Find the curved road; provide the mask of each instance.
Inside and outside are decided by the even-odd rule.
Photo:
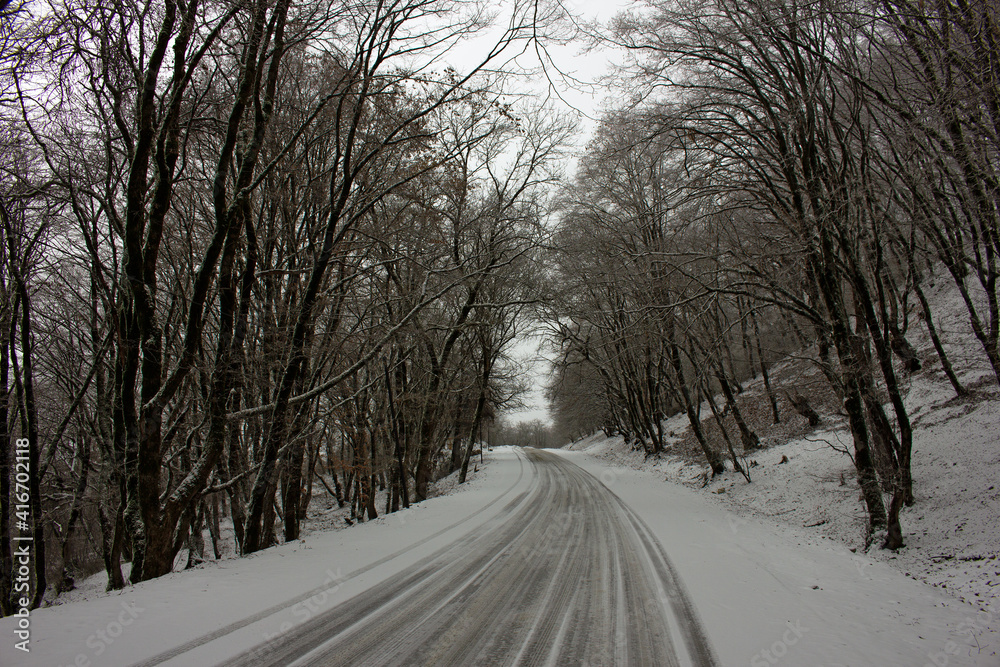
[[[641,522],[612,492],[586,471],[553,453],[526,449],[535,477],[530,490],[515,497],[497,516],[397,575],[266,644],[223,664],[234,666],[259,665],[329,666],[338,665],[716,665],[709,643],[664,551]]]

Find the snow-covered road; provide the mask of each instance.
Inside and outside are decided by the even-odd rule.
[[[226,666],[267,665],[323,666],[338,665],[546,665],[621,664],[683,666],[715,664],[705,637],[663,554],[638,521],[597,479],[565,459],[547,452],[527,450],[531,488],[509,500],[499,514],[390,579],[347,602],[313,618],[267,646],[232,659]]]
[[[1000,667],[1000,622],[973,607],[862,554],[855,554],[842,544],[782,525],[739,516],[689,489],[665,482],[659,474],[614,466],[581,452],[558,452],[594,475],[640,516],[669,555],[696,608],[721,665],[760,667],[785,664],[789,667],[953,667],[957,666]]]
[[[737,517],[692,492],[646,472],[615,468],[581,453],[501,450],[470,487],[350,530],[323,533],[246,558],[221,563],[143,583],[118,594],[33,612],[30,655],[13,650],[13,619],[0,619],[0,665],[144,665],[353,664],[658,664],[915,666],[1000,665],[996,622],[936,590],[832,542],[816,540],[776,526]]]

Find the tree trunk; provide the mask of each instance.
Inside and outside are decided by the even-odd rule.
[[[716,374],[728,405],[739,429],[744,450],[748,452],[759,447],[760,445],[758,436],[750,430],[742,416],[731,388],[727,379],[721,369],[720,365],[717,365]]]
[[[299,538],[299,518],[301,514],[300,506],[302,502],[302,471],[305,458],[305,440],[300,437],[297,442],[291,443],[281,481],[282,493],[284,541],[289,543]]]
[[[121,513],[122,507],[120,502],[115,502],[113,506],[116,510],[113,514],[108,511],[108,503],[100,503],[98,509],[102,540],[102,557],[108,580],[105,591],[119,590],[124,587],[124,578],[120,568],[122,538],[121,537],[122,523]]]
[[[58,587],[60,592],[72,590],[74,586],[74,581],[71,575],[72,568],[69,564],[71,541],[75,531],[75,527],[81,516],[84,497],[86,491],[90,465],[90,446],[89,439],[84,436],[79,438],[77,445],[79,449],[78,456],[80,467],[79,479],[75,488],[70,513],[63,536],[61,547],[62,575]]]
[[[961,383],[956,374],[946,353],[933,321],[932,313],[928,302],[918,280],[914,280],[914,291],[921,305],[924,320],[934,347],[941,362],[944,373],[953,387],[958,397],[968,396],[969,392]]]
[[[424,500],[428,497],[429,484],[432,480],[433,454],[433,441],[435,430],[431,416],[427,415],[421,431],[420,443],[418,447],[418,453],[414,485],[414,493],[417,501]]]
[[[221,537],[220,522],[220,506],[218,494],[213,492],[210,507],[210,515],[208,524],[210,535],[212,542],[214,560],[221,560],[220,541]]]
[[[28,468],[31,474],[28,485],[32,539],[32,564],[34,583],[29,606],[34,610],[40,606],[47,586],[44,522],[41,501],[39,464],[40,450],[37,409],[34,386],[34,342],[32,332],[30,296],[23,275],[15,277],[20,304],[21,381],[18,386],[21,405],[21,437],[27,440]],[[17,355],[11,350],[10,361],[16,377],[18,370]],[[8,236],[10,244],[14,242]]]
[[[796,412],[807,419],[810,426],[815,427],[819,425],[821,420],[819,415],[812,407],[808,399],[800,394],[796,390],[794,395],[790,395],[786,393],[786,397]]]
[[[768,366],[763,355],[760,332],[755,311],[751,309],[750,314],[753,326],[756,343],[758,361],[760,366],[760,370],[772,410],[773,424],[781,424],[777,398],[770,381]]]
[[[854,444],[854,461],[868,516],[869,533],[873,533],[887,524],[887,515],[870,449],[870,438],[865,416],[860,374],[866,372],[855,357],[854,335],[850,332],[844,307],[838,277],[822,266],[820,257],[814,254],[811,260],[828,313],[834,341],[843,370],[844,408],[847,413]],[[833,257],[833,249],[828,229],[821,229],[822,252],[824,257]]]
[[[899,517],[901,509],[904,503],[904,494],[902,489],[898,489],[893,494],[890,504],[889,509],[887,525],[887,534],[882,546],[884,549],[896,550],[904,546],[901,526]]]
[[[706,396],[714,419],[727,446],[727,448],[734,466],[734,470],[742,473],[744,472],[741,467],[730,437],[724,423],[724,417],[720,413],[716,404],[714,398],[710,392],[710,386],[706,391]]]
[[[478,397],[472,425],[470,429],[466,448],[463,456],[459,481],[460,485],[466,482],[469,464],[476,441],[475,435],[479,432],[482,417],[486,402],[486,389],[481,385]],[[484,373],[489,376],[489,370]]]
[[[902,493],[902,502],[908,506],[913,505],[912,477],[910,466],[912,447],[912,428],[894,367],[891,347],[879,325],[879,318],[872,300],[871,291],[865,278],[859,270],[855,270],[855,290],[860,312],[859,317],[865,319],[893,410],[899,434],[897,439],[881,405],[874,401],[874,390],[870,386],[872,381],[870,377],[863,377],[863,391],[872,397],[878,420],[877,425],[887,436],[893,447],[897,469],[891,477],[892,488]],[[889,321],[889,315],[883,306],[880,313],[883,321]],[[890,523],[890,527],[893,531],[902,529]],[[898,512],[889,519],[898,520]]]
[[[231,483],[226,489],[226,493],[230,500],[230,512],[233,523],[236,546],[236,551],[240,554],[245,534],[245,485],[241,480]],[[227,440],[225,461],[219,461],[220,476],[223,482],[229,482],[245,471],[239,446],[234,446],[233,440],[236,434],[230,433]]]
[[[9,307],[10,303],[4,272],[0,269],[0,295],[4,300],[0,305],[0,467],[0,499],[3,503],[3,507],[0,511],[0,586],[0,616],[9,616],[16,608],[11,599],[13,565],[10,517],[9,509],[11,500],[10,475],[9,476],[11,444],[8,418],[9,404],[9,347],[11,340],[11,324],[12,314]],[[1,201],[0,203],[0,215],[5,215]]]
[[[399,388],[405,392],[406,386],[406,370],[405,363],[401,360],[395,366],[395,372],[390,376],[388,363],[384,366],[384,370],[388,401],[389,423],[393,438],[395,465],[392,477],[394,485],[393,502],[392,512],[398,510],[400,500],[404,509],[409,507],[409,501],[405,461],[406,439],[406,426],[400,418],[394,386],[394,382],[398,382]]]
[[[677,380],[677,387],[680,394],[693,432],[704,454],[712,472],[713,477],[724,472],[725,468],[722,455],[710,447],[701,427],[700,419],[697,413],[689,392],[684,373],[680,356],[679,346],[673,342],[669,342],[671,360]]]

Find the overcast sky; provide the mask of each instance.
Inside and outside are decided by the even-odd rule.
[[[606,51],[593,50],[586,53],[583,44],[572,43],[546,47],[557,71],[550,70],[549,77],[561,100],[557,105],[579,113],[581,131],[577,144],[581,149],[585,146],[606,94],[601,86],[580,87],[560,76],[559,70],[582,82],[595,83],[607,72],[609,59],[614,56]],[[515,347],[514,355],[520,359],[530,362],[533,389],[525,399],[526,409],[508,414],[505,418],[516,422],[536,419],[550,421],[543,393],[549,369],[541,355],[545,353],[540,348],[541,339],[535,337],[525,339]],[[566,9],[587,21],[599,21],[604,23],[631,4],[626,0],[564,0],[562,4]],[[496,33],[469,42],[452,51],[447,58],[456,69],[462,70],[462,63],[467,64],[488,50],[496,38]],[[552,95],[551,88],[546,82],[546,77],[536,76],[529,82],[538,95]],[[530,53],[519,57],[524,66],[537,66],[537,61]]]

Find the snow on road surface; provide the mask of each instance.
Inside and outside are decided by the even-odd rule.
[[[526,453],[498,449],[481,477],[456,493],[351,529],[321,534],[255,555],[164,577],[97,599],[38,610],[31,614],[31,654],[13,650],[14,619],[0,619],[0,665],[139,665],[293,664],[615,664],[822,665],[891,666],[1000,665],[1000,642],[990,619],[934,589],[834,543],[817,543],[791,530],[731,515],[685,488],[664,483],[661,476],[613,467],[581,453]]]
[[[500,513],[460,539],[347,604],[315,618],[268,647],[236,657],[226,665],[292,665],[296,667],[342,665],[543,665],[624,664],[676,666],[715,665],[706,637],[667,564],[628,513],[599,481],[572,463],[545,451],[527,450],[526,457],[532,484],[529,491],[512,498]]]
[[[1000,666],[1000,634],[997,619],[924,583],[907,577],[887,564],[851,552],[844,544],[810,535],[807,531],[736,515],[683,486],[663,482],[663,475],[615,466],[581,452],[559,452],[601,480],[616,495],[636,511],[665,550],[689,593],[721,665],[783,665],[794,666],[909,667]]]

